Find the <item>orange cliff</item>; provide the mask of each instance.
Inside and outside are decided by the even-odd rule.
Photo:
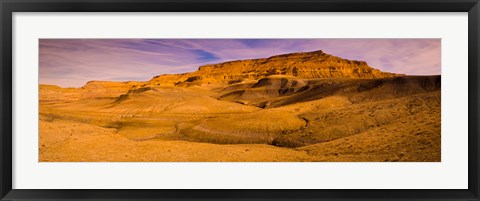
[[[151,86],[181,86],[186,83],[199,84],[212,84],[216,83],[221,84],[238,82],[246,79],[257,80],[270,75],[281,75],[294,76],[300,78],[312,79],[319,78],[334,78],[367,79],[385,78],[405,75],[380,71],[370,66],[364,61],[350,60],[327,54],[320,50],[317,51],[285,54],[273,56],[266,58],[231,61],[217,64],[212,64],[201,66],[194,72],[179,74],[165,74],[157,76],[146,82],[137,82],[133,81],[125,82],[93,81],[88,82],[80,89],[89,90],[105,90],[109,91],[126,90],[133,88]]]
[[[178,85],[179,83],[188,82],[203,81],[203,83],[228,83],[236,80],[249,79],[259,79],[271,75],[287,75],[302,78],[344,78],[365,79],[384,78],[388,77],[401,76],[401,74],[390,73],[381,71],[371,67],[364,61],[349,60],[327,54],[320,50],[318,51],[278,55],[267,58],[244,60],[231,61],[222,63],[200,66],[197,71],[189,73],[181,74],[160,75],[150,80],[147,84],[159,86],[166,85]]]

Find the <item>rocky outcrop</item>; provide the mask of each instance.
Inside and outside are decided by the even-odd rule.
[[[398,76],[402,75],[393,73],[383,72],[370,66],[365,61],[349,60],[327,54],[320,50],[318,51],[286,54],[273,56],[268,58],[232,61],[216,64],[200,66],[197,71],[189,73],[177,74],[165,74],[157,76],[146,82],[120,82],[98,81],[89,81],[81,88],[89,91],[126,91],[137,88],[146,87],[169,86],[187,86],[205,84],[227,84],[238,83],[247,80],[259,80],[274,75],[289,76],[306,79],[325,78],[368,79],[385,78]]]
[[[238,80],[249,79],[257,80],[270,75],[282,75],[293,76],[301,78],[355,78],[368,79],[392,77],[399,75],[393,73],[383,72],[377,69],[371,67],[364,61],[349,60],[327,54],[320,50],[319,51],[278,55],[267,58],[233,61],[217,64],[201,66],[197,71],[190,73],[174,75],[165,75],[157,76],[147,83],[154,85],[177,85],[183,83],[191,83],[196,82],[207,83],[227,83]]]

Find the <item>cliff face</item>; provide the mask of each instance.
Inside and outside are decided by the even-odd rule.
[[[160,85],[175,85],[187,82],[196,82],[201,81],[205,83],[225,83],[238,81],[244,79],[259,79],[271,75],[284,75],[293,76],[301,78],[359,78],[368,79],[392,77],[397,76],[398,74],[383,72],[373,68],[363,61],[349,60],[327,54],[320,50],[319,51],[300,53],[295,53],[273,56],[268,58],[245,60],[241,60],[202,66],[197,71],[190,73],[175,75],[164,75],[158,76],[149,81],[149,84]]]

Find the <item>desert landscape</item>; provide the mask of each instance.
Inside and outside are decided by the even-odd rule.
[[[147,81],[134,81],[122,82],[103,80],[87,82],[84,86],[63,88],[55,85],[39,84],[39,162],[259,162],[391,162],[398,161],[421,162],[441,162],[441,75],[415,76],[380,71],[363,61],[351,60],[329,54],[321,50],[307,52],[297,52],[245,60],[238,60],[200,66],[197,71],[178,74],[164,74],[156,76]]]

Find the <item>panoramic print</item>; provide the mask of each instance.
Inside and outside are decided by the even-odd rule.
[[[441,39],[39,39],[39,162],[403,162],[441,162]]]

